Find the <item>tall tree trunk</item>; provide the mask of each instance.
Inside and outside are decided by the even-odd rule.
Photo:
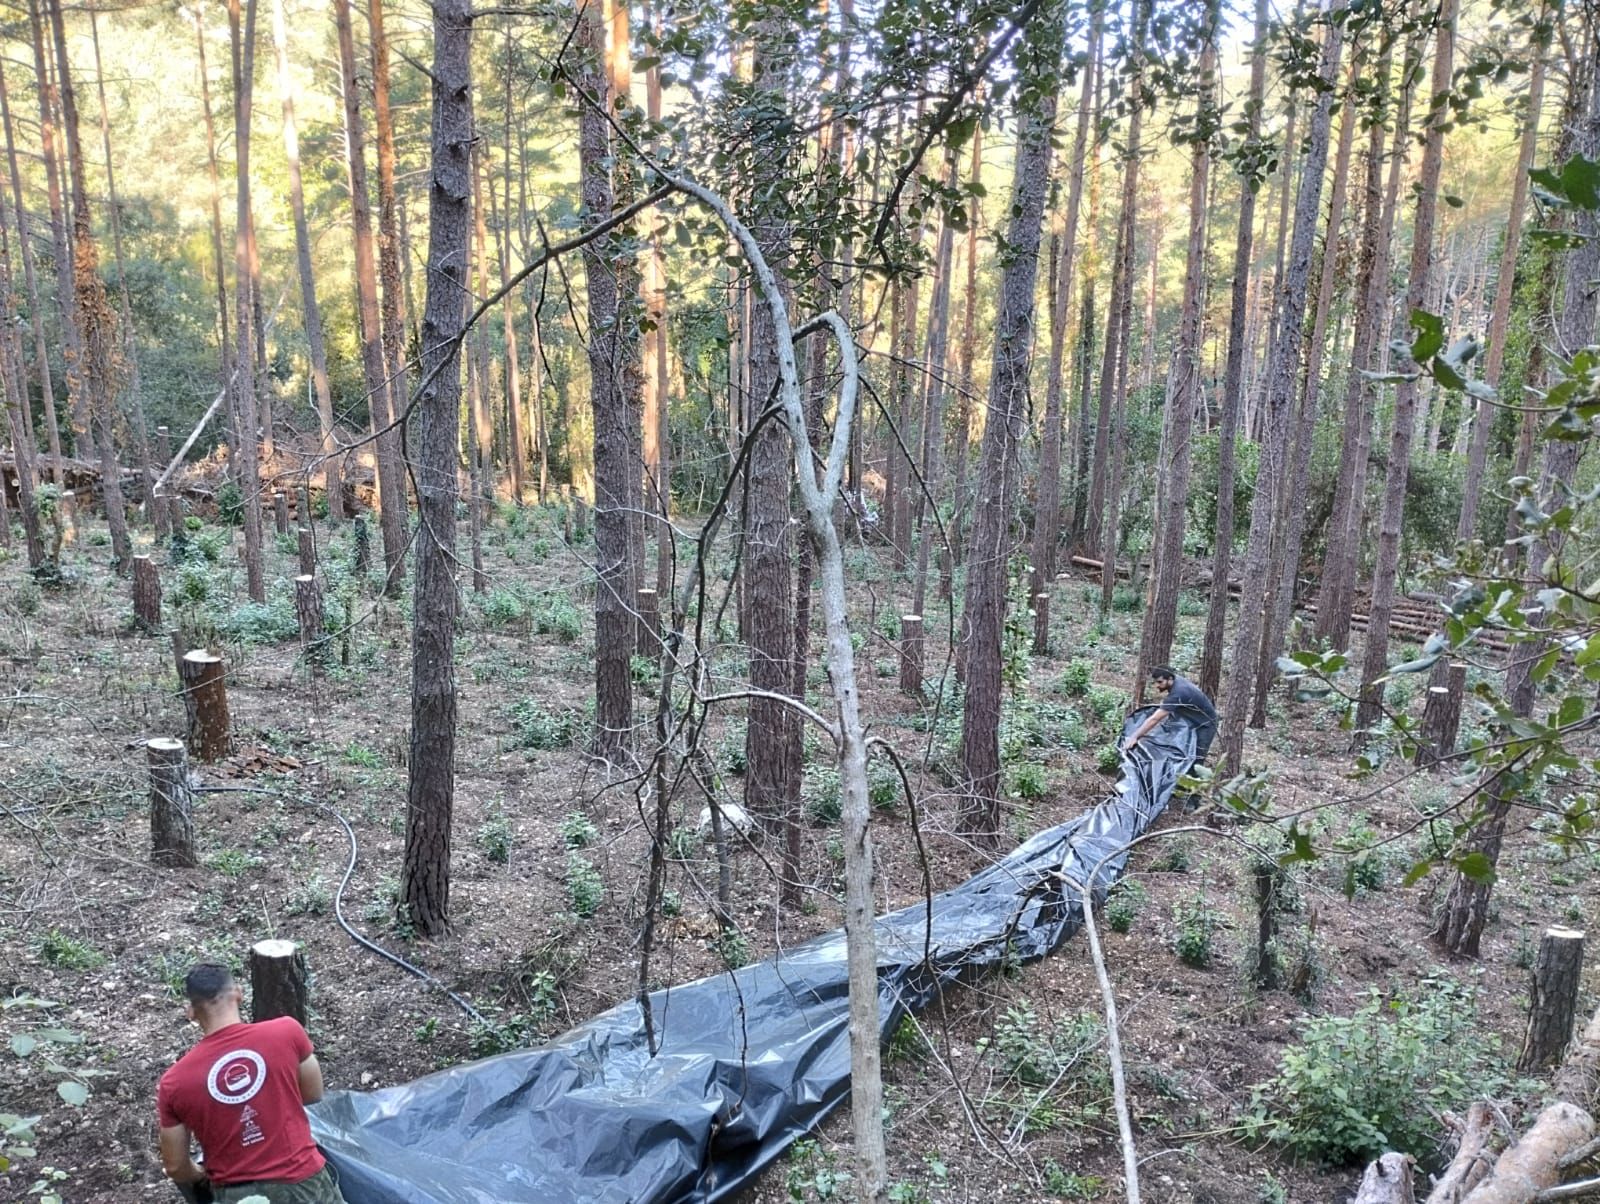
[[[364,131],[349,0],[333,0],[339,50],[354,241],[353,245],[360,347],[372,427],[375,437],[375,458],[386,572],[385,593],[397,595],[403,578],[406,540],[406,489],[402,464],[403,447],[395,424],[397,409],[393,404],[383,338],[375,265]]]
[[[1378,399],[1377,386],[1353,371],[1348,383],[1346,432],[1353,435],[1353,453],[1342,456],[1318,601],[1317,638],[1342,651],[1347,648],[1366,509],[1366,482]],[[1389,169],[1376,229],[1370,232],[1374,247],[1370,297],[1363,315],[1357,314],[1357,353],[1352,366],[1376,371],[1387,361],[1390,302],[1389,284],[1400,183],[1405,170],[1413,98],[1417,89],[1407,84],[1418,70],[1426,34],[1420,29],[1408,38],[1402,60],[1401,83],[1389,154]],[[1358,399],[1354,421],[1348,417],[1352,397]]]
[[[1124,490],[1126,404],[1128,388],[1128,354],[1131,332],[1133,273],[1137,224],[1139,163],[1143,109],[1141,101],[1144,75],[1145,34],[1152,7],[1147,3],[1141,12],[1139,0],[1135,0],[1130,96],[1135,98],[1129,120],[1112,285],[1111,311],[1103,360],[1100,394],[1101,408],[1100,422],[1111,437],[1110,456],[1101,455],[1097,430],[1097,472],[1104,501],[1104,526],[1099,547],[1102,559],[1100,613],[1110,612],[1115,584],[1115,563],[1120,540],[1120,503]],[[1091,512],[1100,517],[1091,497]]]
[[[72,193],[72,270],[80,359],[74,375],[83,394],[83,408],[90,422],[101,475],[101,487],[111,538],[114,567],[119,574],[130,570],[132,553],[121,486],[121,469],[114,438],[114,353],[117,318],[108,302],[98,266],[98,250],[93,234],[79,116],[59,0],[49,0],[49,15],[54,40],[63,123]]]
[[[588,307],[595,496],[596,624],[595,655],[596,724],[594,752],[608,761],[622,764],[631,746],[632,710],[630,660],[635,644],[632,579],[629,569],[628,477],[638,471],[630,447],[619,334],[619,279],[616,267],[621,238],[614,233],[586,244],[583,250]],[[583,213],[590,225],[608,219],[614,207],[611,178],[612,145],[606,118],[614,103],[604,66],[607,42],[599,0],[584,0],[580,7],[576,43],[582,56],[581,87],[588,97],[579,111],[579,144]]]
[[[1565,283],[1554,331],[1556,346],[1567,348],[1583,347],[1593,341],[1600,302],[1600,216],[1592,210],[1577,210],[1573,216],[1573,233],[1582,241],[1565,256]],[[1564,164],[1573,157],[1600,158],[1600,73],[1592,60],[1568,64],[1572,68],[1557,160]],[[1478,879],[1456,874],[1434,938],[1454,956],[1477,957],[1495,875]],[[1488,813],[1472,837],[1473,851],[1484,853],[1496,867],[1511,806],[1526,787],[1512,768],[1497,775],[1488,786]],[[1550,513],[1569,501],[1568,482],[1572,481],[1583,443],[1574,440],[1552,439],[1545,441],[1539,493],[1540,508]],[[1536,695],[1533,667],[1550,645],[1542,638],[1516,647],[1507,669],[1506,690],[1512,715],[1525,719],[1533,714]],[[1554,551],[1545,533],[1536,533],[1525,566],[1541,579]],[[1530,627],[1543,622],[1543,610],[1536,605],[1529,617]],[[1586,31],[1589,53],[1593,53],[1593,31]]]
[[[246,0],[242,13],[239,0],[229,0],[228,8],[235,103],[236,203],[235,259],[235,363],[237,367],[233,392],[238,441],[238,471],[243,503],[244,553],[249,597],[263,603],[266,597],[262,550],[262,515],[255,401],[255,331],[249,243],[251,224],[250,120],[252,106],[256,0]]]
[[[377,154],[379,208],[377,250],[381,290],[382,347],[389,403],[389,422],[402,414],[408,398],[405,341],[405,297],[401,268],[401,238],[398,213],[400,207],[396,178],[396,153],[390,102],[389,48],[384,25],[383,0],[369,0],[368,9],[372,68],[373,122]],[[393,454],[398,461],[406,455],[399,430],[393,434]],[[404,474],[397,473],[400,483],[403,498]],[[400,530],[404,533],[404,510],[402,506]]]
[[[1393,429],[1390,446],[1362,672],[1363,686],[1355,720],[1356,743],[1363,746],[1368,732],[1381,716],[1390,622],[1399,566],[1400,542],[1419,382],[1411,377],[1397,384]],[[1434,232],[1445,130],[1451,123],[1450,109],[1439,99],[1447,93],[1452,81],[1457,0],[1443,0],[1439,16],[1430,95],[1435,98],[1428,118],[1419,178],[1407,296],[1407,313],[1423,308],[1431,284]]]
[[[794,679],[793,587],[788,436],[777,422],[768,422],[751,437],[757,441],[747,463],[748,515],[744,561],[749,607],[749,674],[752,688],[777,694],[791,693]],[[771,698],[750,699],[746,740],[746,808],[776,829],[798,822],[801,745],[799,721],[790,709]],[[792,64],[788,39],[770,18],[755,31],[753,74],[756,117],[750,132],[753,143],[767,148],[766,169],[780,178],[798,159],[798,150],[781,126],[786,108],[784,93]],[[752,423],[771,397],[778,374],[778,334],[768,305],[756,304],[748,328],[749,393]],[[754,223],[765,258],[775,267],[788,258],[790,231],[782,216],[782,202],[756,201]]]
[[[968,227],[965,251],[965,286],[963,298],[963,314],[956,375],[958,394],[957,406],[952,426],[953,498],[950,531],[953,558],[957,564],[962,560],[965,544],[963,534],[967,520],[968,486],[968,466],[974,381],[973,372],[976,350],[977,266],[981,207],[974,204]],[[973,131],[968,186],[980,183],[982,168],[982,125]]]
[[[1347,93],[1352,98],[1343,105],[1320,273],[1320,280],[1310,339],[1305,351],[1302,391],[1293,426],[1287,478],[1277,507],[1273,556],[1276,572],[1268,584],[1265,631],[1258,663],[1255,695],[1250,725],[1257,728],[1266,726],[1266,699],[1276,675],[1276,663],[1283,650],[1294,606],[1305,527],[1307,491],[1319,402],[1322,359],[1337,278],[1338,254],[1346,204],[1349,167],[1355,127],[1354,87],[1365,61],[1359,56],[1353,56]]]
[[[239,437],[234,410],[232,327],[228,315],[227,292],[227,268],[221,214],[221,187],[214,116],[212,107],[207,63],[203,4],[197,4],[194,11],[196,28],[198,61],[204,123],[206,133],[213,264],[216,281],[220,385],[225,399],[226,461],[227,470],[237,478],[237,448]]]
[[[459,351],[466,302],[473,128],[470,62],[471,15],[468,0],[434,0],[428,271],[421,335],[423,385],[416,400],[419,527],[415,561],[411,723],[406,837],[401,903],[420,935],[437,935],[448,927],[456,704],[453,659],[457,594],[454,576],[457,484],[457,424],[461,389]]]
[[[1221,762],[1225,773],[1237,769],[1242,759],[1244,733],[1255,685],[1255,669],[1266,624],[1267,581],[1278,569],[1271,561],[1273,520],[1282,491],[1287,488],[1289,421],[1295,395],[1310,270],[1328,151],[1332,105],[1342,48],[1344,12],[1335,9],[1328,13],[1319,73],[1323,85],[1312,113],[1295,206],[1294,228],[1277,304],[1276,339],[1271,349],[1264,389],[1264,429],[1255,493],[1252,499],[1250,534],[1242,573],[1239,615],[1221,725]]]
[[[1097,132],[1092,142],[1088,178],[1088,209],[1081,274],[1083,278],[1079,311],[1080,327],[1076,357],[1078,412],[1074,436],[1076,450],[1073,485],[1072,522],[1071,530],[1074,543],[1085,545],[1092,453],[1096,439],[1096,432],[1092,421],[1095,392],[1093,367],[1096,329],[1094,299],[1101,266],[1100,235],[1104,139]],[[1104,49],[1095,56],[1092,128],[1099,131],[1103,112]]]
[[[523,395],[518,341],[514,313],[515,291],[508,289],[502,302],[502,321],[507,360],[507,409],[510,477],[513,505],[522,506],[527,472],[527,449],[523,421]],[[514,109],[512,90],[513,74],[511,67],[511,27],[508,21],[505,37],[507,58],[505,88],[505,112],[503,133],[504,187],[504,210],[499,232],[498,247],[501,284],[505,288],[510,276],[509,252],[511,233],[511,132]]]
[[[1242,182],[1231,291],[1229,327],[1218,444],[1217,512],[1210,593],[1198,685],[1212,698],[1219,693],[1234,538],[1234,492],[1238,430],[1240,422],[1247,321],[1249,311],[1251,266],[1253,258],[1257,182],[1247,178]],[[1252,145],[1260,141],[1267,55],[1267,0],[1256,0],[1250,88],[1245,107],[1245,144]]]
[[[1002,643],[1008,579],[1008,556],[1019,471],[1016,457],[1023,434],[1041,229],[1051,158],[1050,132],[1056,112],[1055,80],[1059,59],[1059,18],[1042,16],[1027,28],[1019,68],[1018,140],[998,304],[980,477],[966,585],[962,635],[967,648],[961,748],[965,786],[961,820],[963,829],[990,840],[999,833],[999,724],[1002,684]],[[1148,0],[1139,0],[1140,16],[1148,10]]]
[[[138,349],[126,274],[120,208],[115,177],[109,121],[95,10],[89,9],[99,108],[99,120],[106,175],[108,208],[119,295],[119,311],[123,349],[126,360],[129,412],[128,423],[146,511],[158,536],[165,537],[169,528],[167,508],[157,504],[153,494],[155,475],[152,469],[148,432],[145,419]],[[108,399],[115,414],[114,394],[108,392]]]
[[[1536,52],[1531,69],[1527,97],[1527,114],[1513,176],[1513,186],[1488,333],[1488,347],[1482,379],[1492,387],[1498,386],[1502,374],[1523,219],[1527,201],[1528,175],[1537,146],[1545,72],[1545,54]],[[1496,409],[1487,401],[1479,401],[1471,424],[1472,435],[1463,484],[1463,502],[1456,533],[1458,542],[1475,539],[1491,429]],[[1449,658],[1441,658],[1430,676],[1422,733],[1454,733],[1453,725],[1443,722],[1446,715],[1461,713],[1460,677],[1451,677]],[[1423,737],[1416,752],[1417,765],[1431,765],[1454,750]]]
[[[59,488],[64,482],[59,423],[56,408],[40,290],[19,165],[3,62],[0,60],[0,116],[3,120],[12,195],[34,344],[35,371],[39,381],[48,447],[52,463],[51,478]]]
[[[1152,598],[1143,629],[1133,696],[1139,703],[1149,671],[1169,660],[1176,624],[1191,465],[1193,418],[1201,399],[1201,363],[1204,297],[1207,262],[1207,213],[1211,144],[1209,132],[1195,141],[1192,152],[1189,203],[1189,225],[1182,306],[1166,407],[1160,502],[1155,517],[1154,564]],[[1219,0],[1208,0],[1199,71],[1196,129],[1209,130],[1214,120],[1217,22],[1219,18]]]
[[[294,88],[289,69],[283,0],[274,0],[274,37],[283,113],[283,132],[288,169],[290,200],[295,232],[298,274],[301,288],[303,323],[321,441],[322,458],[329,520],[337,522],[343,518],[341,462],[337,454],[335,427],[320,311],[316,294],[309,232],[304,201],[296,118],[293,105]]]
[[[3,406],[13,449],[21,521],[24,527],[26,554],[30,570],[37,572],[48,568],[35,497],[37,446],[27,418],[26,374],[19,330],[16,323],[8,323],[8,329],[0,340],[0,359],[3,363],[0,380],[4,390]],[[10,307],[8,312],[16,313],[19,307],[15,292],[8,220],[4,203],[0,203],[0,302]],[[0,504],[0,523],[6,527],[5,540],[9,546],[10,516]],[[0,470],[0,503],[4,503],[5,485],[4,473]]]
[[[1063,393],[1068,341],[1068,321],[1075,275],[1080,207],[1085,177],[1085,161],[1101,33],[1102,13],[1097,7],[1092,16],[1070,164],[1066,207],[1059,239],[1052,299],[1044,426],[1035,512],[1032,593],[1047,591],[1055,576],[1060,527],[1061,475],[1064,418]]]
[[[671,457],[668,379],[669,356],[666,269],[659,214],[652,215],[652,230],[642,292],[649,329],[645,332],[642,387],[644,468],[649,492],[644,505],[656,518],[656,588],[658,601],[664,604],[671,596],[674,552],[671,528]],[[662,89],[659,66],[653,65],[646,70],[646,118],[653,123],[662,120]],[[653,21],[648,0],[645,11],[647,24]]]

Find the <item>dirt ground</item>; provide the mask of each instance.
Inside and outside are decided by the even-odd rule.
[[[313,973],[311,1029],[331,1088],[384,1087],[495,1049],[535,1041],[633,995],[647,844],[634,785],[605,779],[568,740],[586,721],[593,615],[582,548],[567,549],[553,513],[498,515],[484,538],[490,593],[469,598],[458,641],[459,731],[450,937],[416,942],[392,907],[403,844],[409,676],[408,600],[386,601],[349,577],[349,527],[321,547],[331,598],[350,593],[349,626],[325,678],[310,677],[281,602],[296,565],[291,540],[268,541],[275,604],[246,609],[237,533],[212,525],[191,537],[217,555],[181,570],[157,547],[170,624],[214,625],[227,663],[236,754],[207,767],[196,813],[202,868],[179,872],[150,866],[144,741],[184,732],[169,637],[134,630],[126,582],[112,575],[102,527],[88,523],[65,551],[66,587],[35,586],[17,556],[0,563],[0,953],[0,1039],[29,1038],[0,1053],[0,1112],[36,1117],[37,1152],[0,1175],[0,1198],[26,1200],[53,1189],[69,1204],[174,1199],[154,1158],[154,1081],[197,1035],[184,1021],[174,987],[197,958],[241,962],[250,942],[274,935],[301,941]],[[1167,816],[1161,829],[1192,828],[1134,851],[1129,931],[1104,934],[1117,993],[1147,1199],[1217,1204],[1347,1199],[1355,1173],[1288,1161],[1275,1147],[1246,1144],[1239,1119],[1312,1015],[1351,1012],[1370,988],[1391,993],[1446,975],[1471,992],[1480,1027],[1516,1053],[1526,1006],[1527,950],[1548,923],[1583,924],[1594,899],[1588,863],[1562,862],[1516,820],[1480,963],[1444,966],[1427,939],[1443,879],[1401,889],[1399,855],[1353,900],[1343,894],[1347,860],[1332,856],[1304,871],[1296,926],[1310,922],[1316,972],[1307,995],[1250,989],[1240,968],[1253,931],[1244,850],[1200,817]],[[1046,962],[958,991],[894,1042],[888,1061],[891,1160],[898,1201],[1115,1199],[1121,1158],[1094,1031],[1100,997],[1081,937]],[[1119,725],[1139,638],[1136,609],[1099,624],[1082,580],[1057,582],[1052,657],[1032,658],[1020,697],[1046,704],[1047,725],[1015,743],[1006,826],[1015,835],[1072,818],[1108,789],[1097,760]],[[708,906],[717,868],[695,829],[700,800],[678,804],[669,916],[655,972],[661,986],[714,972],[838,924],[839,853],[819,747],[808,743],[807,904],[779,914],[763,848],[739,848],[734,859],[735,935],[721,935]],[[1384,780],[1352,782],[1345,736],[1323,706],[1274,703],[1267,730],[1251,734],[1250,762],[1267,767],[1276,810],[1322,804],[1323,847],[1354,827],[1381,842],[1448,797],[1449,782],[1425,774],[1353,803]],[[896,691],[892,617],[910,594],[883,551],[851,551],[866,715],[913,762],[950,747],[951,727]],[[847,1195],[848,1119],[841,1113],[747,1194],[751,1202],[822,1200]],[[990,856],[955,835],[955,799],[936,757],[916,781],[935,887],[962,881]],[[359,852],[342,904],[351,924],[469,998],[497,1024],[480,1031],[445,996],[353,943],[333,914],[349,846],[325,805],[349,819]],[[922,877],[904,806],[892,806],[875,821],[884,907],[917,899]],[[1081,1067],[1034,1088],[1004,1051],[1073,1025],[1089,1036]],[[1176,909],[1200,899],[1215,917],[1211,968],[1195,969],[1175,956]],[[708,737],[730,799],[741,797],[739,715],[729,714]],[[1192,666],[1203,617],[1182,618],[1174,663]],[[1062,687],[1071,659],[1087,662],[1095,689],[1081,697]],[[930,614],[930,661],[945,655],[945,620]],[[647,732],[654,700],[640,665],[639,730]],[[743,663],[724,651],[720,670],[736,685]],[[1580,1010],[1593,1010],[1597,986],[1591,969]]]

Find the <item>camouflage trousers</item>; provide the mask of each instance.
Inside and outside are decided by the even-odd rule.
[[[253,1196],[263,1198],[270,1204],[347,1204],[329,1168],[325,1166],[313,1175],[296,1183],[269,1181],[252,1182],[213,1187],[216,1204],[239,1204]]]

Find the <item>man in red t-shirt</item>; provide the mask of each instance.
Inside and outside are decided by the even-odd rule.
[[[157,1094],[160,1154],[165,1173],[179,1185],[209,1185],[218,1204],[234,1204],[250,1196],[263,1196],[272,1204],[344,1204],[344,1199],[312,1138],[303,1106],[323,1097],[322,1075],[309,1038],[299,1022],[287,1017],[247,1025],[241,1019],[242,992],[226,968],[210,963],[195,966],[185,978],[185,1014],[202,1028],[203,1038],[161,1077]],[[204,1170],[191,1159],[191,1137],[199,1142],[205,1157]]]

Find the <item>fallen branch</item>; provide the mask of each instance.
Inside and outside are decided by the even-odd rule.
[[[1548,1106],[1523,1137],[1500,1155],[1490,1176],[1464,1198],[1462,1204],[1529,1204],[1560,1182],[1562,1157],[1588,1143],[1594,1134],[1595,1121],[1586,1110],[1564,1101]]]
[[[1473,1103],[1466,1116],[1456,1154],[1444,1172],[1437,1178],[1425,1204],[1458,1204],[1467,1193],[1473,1190],[1488,1172],[1493,1162],[1486,1147],[1494,1131],[1492,1114],[1487,1103],[1481,1100]]]

